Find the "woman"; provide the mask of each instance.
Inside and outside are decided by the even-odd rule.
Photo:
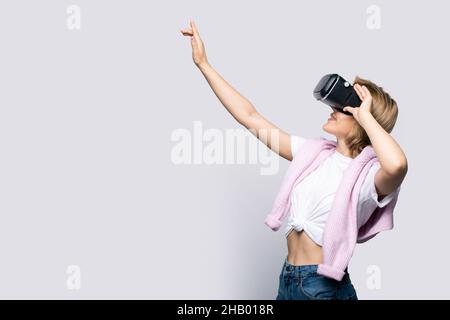
[[[296,185],[290,194],[292,199],[286,231],[288,254],[283,264],[279,279],[279,287],[276,299],[292,299],[311,300],[334,299],[357,300],[357,295],[346,268],[338,280],[318,274],[318,267],[323,261],[323,236],[336,191],[348,166],[367,146],[373,147],[378,161],[371,165],[359,190],[357,201],[358,221],[370,219],[366,212],[372,213],[375,209],[385,207],[396,199],[402,182],[407,172],[407,158],[397,143],[388,133],[392,131],[398,115],[397,103],[382,88],[367,80],[355,77],[354,88],[362,102],[359,108],[345,107],[344,111],[352,113],[348,115],[333,107],[331,116],[323,126],[323,130],[336,137],[335,150],[322,164]],[[228,84],[208,62],[204,46],[194,22],[190,20],[190,28],[180,30],[183,35],[190,36],[193,60],[223,105],[237,121],[248,129],[259,139],[282,157],[291,161],[302,148],[308,139],[290,134],[280,129],[263,117],[248,100]],[[269,130],[274,130],[279,134],[275,141],[274,135],[266,134]],[[366,213],[366,217],[361,216],[362,211]]]

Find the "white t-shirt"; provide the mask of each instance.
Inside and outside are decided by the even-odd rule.
[[[328,157],[313,171],[293,188],[291,198],[291,206],[289,210],[285,235],[288,236],[291,230],[303,231],[318,245],[322,246],[323,234],[328,215],[331,209],[335,194],[345,171],[352,159],[335,150],[332,154]],[[384,207],[394,198],[395,193],[399,192],[400,187],[379,201],[375,186],[374,178],[375,174],[380,167],[379,163],[375,162],[370,169],[362,185],[360,192],[357,213],[358,227],[362,226],[370,217],[376,207]],[[301,148],[306,139],[302,137],[291,135],[291,151],[294,156]]]

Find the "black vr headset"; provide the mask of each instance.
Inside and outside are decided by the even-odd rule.
[[[315,98],[345,114],[352,115],[349,111],[343,111],[344,106],[359,107],[362,102],[351,84],[343,78],[337,74],[327,74],[320,79],[313,92]]]

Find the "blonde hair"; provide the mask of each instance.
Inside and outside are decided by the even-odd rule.
[[[394,127],[398,116],[398,109],[396,101],[381,87],[368,80],[356,76],[353,84],[357,84],[366,86],[372,97],[371,113],[377,122],[383,127],[386,132],[390,133]],[[355,125],[345,139],[347,147],[350,149],[351,157],[355,157],[367,146],[372,144],[367,134],[364,129],[359,123],[355,121]]]

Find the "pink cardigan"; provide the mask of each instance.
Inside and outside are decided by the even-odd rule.
[[[353,159],[343,175],[342,180],[336,192],[333,204],[324,230],[322,251],[323,255],[323,263],[318,266],[317,273],[339,281],[343,278],[345,269],[348,265],[356,243],[362,243],[372,238],[381,231],[393,229],[393,213],[398,197],[398,192],[390,203],[383,208],[377,207],[371,215],[368,221],[358,229],[357,214],[357,207],[359,192],[363,182],[372,164],[378,160],[372,146],[366,146],[357,157]],[[320,137],[307,140],[291,162],[284,177],[282,184],[274,203],[271,211],[267,216],[264,223],[275,231],[279,229],[291,205],[291,191],[301,180],[322,163],[324,159],[333,153],[338,143],[327,139]]]

